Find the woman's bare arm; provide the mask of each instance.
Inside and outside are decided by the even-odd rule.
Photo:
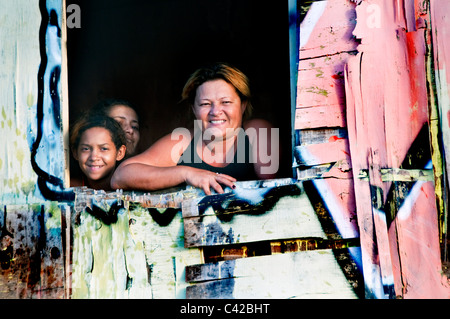
[[[244,128],[249,138],[252,148],[253,156],[256,160],[254,164],[256,174],[261,179],[271,179],[276,178],[279,167],[280,149],[278,129],[274,128],[268,121],[261,119],[253,119],[244,123]]]

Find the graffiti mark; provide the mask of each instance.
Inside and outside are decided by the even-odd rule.
[[[113,203],[108,211],[106,211],[94,204],[90,207],[86,206],[86,211],[90,214],[104,223],[104,224],[109,225],[116,223],[118,219],[118,213],[120,209],[124,208],[124,201],[122,200],[118,200]]]
[[[12,244],[9,244],[5,249],[1,249],[0,252],[0,261],[1,269],[6,270],[10,268],[11,262],[13,258],[13,249]]]
[[[60,111],[61,113],[60,102],[60,97],[58,91],[58,83],[60,82],[60,78],[61,70],[60,66],[55,66],[52,71],[51,73],[50,80],[50,94],[52,102],[52,106],[54,121],[54,123],[59,130],[61,128]]]
[[[3,221],[2,226],[0,230],[0,239],[4,238],[4,237],[8,236],[12,238],[14,238],[13,234],[12,234],[7,230],[6,225],[7,214],[7,210],[6,206],[4,206],[3,217]]]
[[[36,214],[38,230],[37,237],[37,248],[30,256],[30,272],[28,278],[28,284],[30,287],[34,287],[40,282],[41,278],[41,269],[42,261],[41,256],[43,251],[46,246],[47,238],[45,228],[45,206],[41,205],[38,213]]]
[[[156,208],[147,208],[147,210],[155,222],[160,226],[165,227],[169,225],[179,211],[179,209],[177,208],[167,208],[163,211],[165,212],[160,212],[160,210]]]
[[[57,32],[58,39],[59,38],[61,38],[62,32],[61,34],[61,29],[59,26],[58,21],[58,17],[57,13],[54,9],[50,11],[49,22],[48,20],[49,25],[50,25],[56,28]]]
[[[234,233],[231,227],[228,231],[229,232],[224,232],[224,231],[221,225],[217,220],[216,222],[206,225],[206,232],[205,230],[206,236],[205,241],[207,246],[208,246],[220,243],[221,244],[232,244],[236,242],[234,234]]]
[[[42,19],[39,31],[40,54],[41,60],[38,72],[38,87],[37,110],[36,116],[37,118],[37,133],[31,149],[31,165],[33,169],[38,176],[38,186],[44,198],[51,200],[62,201],[74,201],[75,195],[73,191],[64,190],[63,181],[59,178],[50,174],[41,168],[37,162],[36,158],[38,150],[40,146],[43,135],[44,111],[45,82],[44,78],[48,64],[46,36],[48,27],[58,23],[57,14],[53,9],[49,15],[47,8],[47,0],[39,0],[39,7]],[[59,102],[59,97],[56,90],[60,75],[60,68],[58,67],[53,69],[51,79],[49,85],[54,93],[51,96],[53,101],[58,100],[57,105],[53,104],[53,110],[60,109]],[[59,188],[59,190],[50,189],[49,183]],[[57,31],[57,35],[61,36],[61,31],[58,26]],[[58,111],[54,116],[60,116]],[[55,122],[60,123],[57,119]]]
[[[0,251],[0,263],[1,269],[6,270],[10,268],[11,262],[13,259],[13,245],[11,241],[7,246],[6,248],[1,248]],[[12,234],[7,230],[6,225],[7,214],[7,210],[6,206],[4,206],[3,215],[3,221],[2,226],[0,230],[0,240],[8,236],[11,238],[14,238],[13,234]],[[4,241],[0,241],[0,245],[2,242]]]
[[[410,148],[405,156],[400,168],[403,169],[428,169],[431,162],[431,152],[429,142],[429,128],[427,123],[425,123],[415,139],[412,143]],[[384,205],[394,205],[397,209],[393,210],[390,214],[387,214],[387,226],[389,227],[399,212],[404,203],[411,201],[410,193],[416,188],[421,189],[419,187],[424,183],[420,181],[394,181],[391,186],[387,195],[386,204]],[[418,187],[414,187],[417,183]],[[412,193],[416,194],[416,190]],[[402,210],[404,213],[404,208]]]

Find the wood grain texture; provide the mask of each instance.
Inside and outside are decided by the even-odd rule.
[[[53,202],[46,205],[6,205],[0,211],[1,238],[0,245],[1,264],[0,273],[0,298],[5,299],[35,299],[39,298],[46,299],[64,299],[64,253],[62,241],[60,217],[61,211],[60,207]]]
[[[308,251],[268,256],[246,258],[220,262],[212,264],[191,265],[186,269],[187,279],[194,284],[187,287],[186,298],[203,298],[213,299],[222,298],[249,298],[253,299],[274,298],[336,298],[343,299],[357,297],[339,267],[331,250],[321,250],[319,251]]]
[[[347,121],[355,188],[356,203],[361,239],[364,275],[369,298],[391,298],[398,296],[409,299],[419,295],[448,296],[448,288],[440,284],[441,274],[437,269],[441,263],[435,252],[439,235],[432,225],[436,225],[436,196],[423,196],[427,191],[426,181],[415,180],[411,182],[381,179],[381,170],[403,168],[426,169],[431,161],[428,133],[428,110],[426,82],[426,46],[424,33],[419,24],[411,23],[411,19],[416,19],[413,2],[398,0],[393,7],[382,1],[364,1],[356,7],[358,22],[353,32],[361,41],[358,55],[349,59],[346,71]],[[416,247],[417,254],[402,254],[418,244],[402,230],[413,226],[423,234],[430,246],[426,258],[429,262],[416,275],[406,270],[420,263],[418,255],[426,253],[421,247]],[[414,288],[424,280],[434,283],[434,288],[427,292]],[[368,170],[368,180],[359,179],[356,172]],[[427,215],[428,222],[422,223],[416,218]],[[423,207],[421,211],[416,210],[416,205]]]
[[[208,196],[183,203],[183,214],[185,233],[185,247],[193,247],[241,243],[283,238],[318,237],[324,238],[324,234],[319,221],[308,198],[301,188],[301,184],[264,189],[237,189],[238,193]],[[234,201],[239,206],[233,206]],[[255,202],[249,204],[250,200]],[[227,203],[231,206],[226,207]]]

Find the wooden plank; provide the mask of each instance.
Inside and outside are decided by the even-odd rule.
[[[363,167],[367,169],[367,167],[360,163],[357,156],[361,151],[356,147],[359,145],[364,145],[364,142],[359,142],[361,136],[357,128],[358,123],[362,123],[361,115],[357,108],[361,102],[361,96],[359,93],[361,89],[359,81],[357,79],[360,71],[358,71],[360,55],[357,58],[349,60],[348,70],[346,70],[347,114],[348,131],[354,178],[354,187],[356,208],[360,233],[362,257],[363,273],[366,289],[366,298],[375,298],[383,296],[384,292],[382,289],[379,263],[377,262],[378,254],[374,240],[374,226],[372,217],[370,189],[368,183],[364,183],[355,176],[355,172]]]
[[[348,143],[347,139],[337,139],[333,141],[328,143],[315,144],[296,146],[294,149],[294,155],[298,164],[306,166],[311,166],[342,161],[350,163],[350,152],[348,147]]]
[[[346,127],[345,110],[345,101],[344,78],[343,73],[346,62],[351,55],[348,53],[340,53],[330,56],[313,58],[304,60],[300,59],[297,92],[297,106],[295,117],[295,129],[305,129],[321,127]]]
[[[184,247],[184,234],[183,221],[180,210],[178,208],[171,221],[167,222],[163,225],[158,224],[149,212],[148,209],[141,206],[136,206],[129,212],[130,216],[130,232],[135,242],[141,242],[143,246],[143,251],[145,255],[146,263],[149,273],[148,278],[151,290],[151,297],[157,299],[168,299],[179,298],[184,299],[186,295],[186,285],[184,271],[187,264],[201,263],[201,251],[196,248],[192,248],[188,249]]]
[[[450,56],[449,52],[450,48],[447,40],[450,32],[450,26],[448,20],[445,16],[445,12],[450,9],[448,3],[430,3],[431,30],[427,37],[433,41],[433,50],[428,59],[428,63],[433,65],[434,69],[429,68],[430,95],[430,108],[432,113],[430,121],[432,135],[434,168],[436,176],[436,190],[439,200],[438,204],[439,216],[440,239],[444,248],[442,253],[447,264],[450,260],[449,247],[448,249],[449,237],[448,189],[450,166],[450,149],[449,145],[450,141],[450,87],[449,83],[450,79]],[[444,162],[439,164],[439,159]]]
[[[185,232],[185,247],[196,247],[214,245],[223,245],[259,241],[282,238],[319,237],[324,239],[324,234],[319,221],[307,196],[303,191],[301,183],[297,184],[270,188],[250,189],[237,188],[231,193],[207,196],[185,202],[182,207]]]
[[[368,297],[384,298],[393,296],[392,285],[396,295],[405,298],[417,294],[420,280],[430,280],[436,284],[441,275],[437,271],[437,260],[433,259],[415,276],[404,270],[412,268],[421,261],[414,256],[408,257],[402,253],[414,245],[402,228],[414,227],[423,231],[423,240],[439,240],[430,238],[431,232],[427,224],[415,219],[417,212],[412,208],[420,198],[424,209],[420,214],[427,215],[431,222],[437,213],[434,205],[435,197],[417,196],[425,182],[417,181],[407,185],[408,182],[383,181],[379,175],[381,168],[394,170],[399,168],[426,169],[429,154],[427,137],[428,113],[425,68],[425,58],[426,50],[423,30],[406,32],[406,27],[412,25],[408,20],[412,14],[408,10],[410,3],[406,1],[398,1],[397,6],[391,6],[382,1],[374,1],[370,4],[364,1],[356,7],[358,23],[353,33],[361,42],[358,55],[349,59],[346,75],[347,111],[347,121],[354,178],[359,227],[361,232],[361,246],[363,254],[363,267]],[[370,5],[377,7],[379,27],[374,28],[358,21],[370,21]],[[369,171],[370,182],[359,181],[357,175],[361,169]],[[437,290],[442,294],[442,286],[437,285],[426,293],[420,288],[420,294],[436,295]],[[375,153],[377,157],[376,164],[370,173],[370,158]],[[429,254],[435,255],[436,243],[430,243]],[[390,276],[388,267],[392,267],[392,276]],[[407,218],[399,218],[400,213]],[[392,260],[385,259],[388,255]]]
[[[259,299],[270,298],[358,298],[337,263],[332,250],[317,250],[315,251],[306,251],[284,254],[238,259],[209,264],[194,265],[187,267],[186,273],[187,279],[194,284],[187,287],[186,298],[206,298],[210,299],[219,298],[255,298]]]
[[[343,106],[338,104],[331,105],[296,108],[295,113],[295,129],[299,130],[303,129],[307,129],[323,127],[346,127],[346,121],[343,110]]]
[[[354,5],[351,1],[330,0],[326,1],[317,1],[313,3],[302,23],[300,27],[300,59],[305,58],[330,55],[339,52],[353,51],[356,47],[354,40],[353,42],[352,31],[356,23],[355,16]]]
[[[347,132],[345,128],[337,127],[325,127],[327,128],[313,129],[304,129],[296,131],[297,135],[297,139],[298,145],[313,144],[317,144],[330,142],[335,141],[339,139],[347,138],[348,136]]]
[[[396,219],[394,220],[396,233],[399,239],[398,247],[398,251],[401,262],[400,268],[408,289],[404,293],[404,298],[421,299],[450,299],[450,283],[447,275],[443,272],[438,237],[439,239],[439,226],[437,214],[430,214],[430,212],[436,212],[436,207],[435,202],[429,199],[434,197],[435,191],[434,183],[431,181],[420,181],[415,183],[399,210]]]
[[[63,141],[65,165],[64,176],[64,188],[70,188],[70,153],[71,155],[69,136],[69,99],[68,76],[68,68],[67,45],[67,23],[66,19],[67,15],[66,8],[67,0],[62,0],[61,25],[61,82],[60,80],[61,87],[61,106],[62,104],[61,113],[61,122]]]
[[[72,293],[72,240],[73,236],[72,231],[72,211],[73,207],[69,205],[60,205],[61,211],[61,229],[62,243],[64,262],[64,277],[65,275],[64,290],[65,288],[64,297],[65,299],[69,299]]]
[[[2,49],[0,53],[0,86],[2,90],[0,97],[0,133],[2,140],[0,147],[0,175],[2,179],[0,186],[0,201],[3,205],[10,204],[24,204],[28,201],[36,200],[36,176],[29,160],[30,146],[36,134],[35,115],[35,110],[37,99],[37,71],[40,65],[39,42],[38,32],[41,20],[38,4],[30,5],[30,1],[20,0],[13,3],[6,1],[0,2],[0,19],[2,23],[0,30],[0,40]],[[52,155],[57,157],[57,153]]]
[[[336,126],[345,127],[345,96],[343,76],[344,67],[349,56],[355,52],[356,44],[351,33],[355,23],[354,3],[333,0],[332,1],[314,2],[300,26],[300,57],[297,90],[297,106],[294,125],[295,129],[304,129],[318,127]]]
[[[116,199],[106,199],[101,194],[90,198],[82,198],[80,203],[73,205],[78,209],[82,209],[74,214],[72,223],[73,241],[72,288],[72,299],[102,298],[152,298],[148,277],[148,271],[142,242],[133,238],[130,233],[127,205],[117,211],[117,221],[110,223],[104,223],[99,219],[86,211],[86,207],[90,207],[94,204],[105,211],[109,211],[109,209]]]
[[[27,275],[31,267],[32,256],[36,256],[36,243],[30,242],[32,238],[38,236],[32,232],[37,228],[32,226],[28,230],[27,220],[34,216],[27,205],[18,206],[9,205],[2,207],[2,238],[0,251],[2,255],[1,273],[0,280],[0,295],[2,299],[11,298],[31,298],[32,294],[32,288],[34,288],[37,282],[35,274]]]
[[[389,182],[400,181],[404,182],[425,181],[430,181],[434,180],[433,169],[411,169],[389,168],[380,168],[381,182]],[[361,170],[358,175],[359,179],[365,180],[369,181],[369,172],[365,170]]]
[[[44,226],[44,232],[41,228],[41,233],[45,232],[45,245],[41,252],[41,278],[40,283],[41,293],[40,291],[41,298],[49,298],[53,299],[58,298],[62,299],[65,295],[64,287],[65,281],[65,265],[62,226],[61,228],[62,209],[58,202],[47,202],[46,205],[41,205],[40,213],[44,215],[44,224],[39,226]]]
[[[1,259],[0,280],[0,298],[52,298],[64,298],[64,262],[61,236],[60,209],[56,204],[50,203],[46,205],[8,205],[3,207],[0,213],[2,226],[0,248]]]
[[[379,261],[381,273],[381,278],[383,285],[385,294],[390,299],[395,298],[395,291],[392,282],[394,276],[393,271],[394,258],[398,259],[395,249],[391,249],[388,231],[388,224],[386,216],[386,208],[384,204],[385,200],[385,196],[383,192],[383,182],[381,176],[381,172],[380,159],[377,152],[371,151],[368,155],[369,177],[370,188],[372,203],[372,210],[373,220],[375,228],[376,242],[379,257]]]
[[[326,232],[329,239],[346,238],[359,238],[360,234],[357,221],[358,221],[357,216],[355,200],[355,195],[353,189],[354,184],[352,178],[323,178],[311,181],[320,197],[320,200],[315,200],[311,199],[317,212],[321,212],[321,220],[331,219],[335,234],[332,234],[330,231]],[[356,260],[360,258],[355,256]]]
[[[320,165],[316,165],[312,167],[303,167],[294,163],[294,167],[296,168],[297,179],[300,181],[304,181],[309,180],[320,178],[327,172],[331,170],[332,166],[337,165],[333,163],[331,163]]]
[[[342,105],[345,100],[345,92],[343,91],[344,81],[343,73],[346,62],[351,55],[348,53],[338,53],[328,56],[321,56],[313,58],[304,59],[300,54],[297,91],[298,96],[296,108],[319,106]]]
[[[133,202],[138,202],[142,207],[165,208],[181,208],[181,204],[185,197],[189,197],[189,193],[182,190],[175,192],[170,192],[164,193],[162,192],[158,194],[151,193],[133,192],[125,194],[125,198]]]

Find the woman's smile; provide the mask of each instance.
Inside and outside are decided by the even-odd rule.
[[[209,122],[212,124],[216,124],[218,125],[222,124],[226,122],[226,120],[210,120]]]
[[[228,122],[225,120],[210,120],[209,123],[210,123],[209,127],[219,127],[224,125]]]

